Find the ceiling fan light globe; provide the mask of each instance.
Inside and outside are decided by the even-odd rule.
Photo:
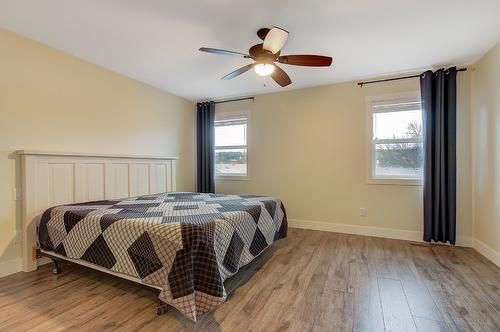
[[[275,70],[275,66],[273,64],[269,64],[265,63],[266,64],[258,64],[254,66],[254,70],[258,75],[263,76],[267,76],[271,75],[274,71]]]

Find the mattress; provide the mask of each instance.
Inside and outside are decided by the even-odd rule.
[[[58,206],[47,209],[42,215],[38,228],[38,239],[40,248],[72,259],[83,260],[112,271],[138,278],[143,282],[161,288],[159,299],[176,308],[190,319],[196,321],[197,317],[213,309],[228,297],[223,281],[233,275],[243,266],[250,262],[275,241],[287,236],[287,220],[284,206],[278,198],[246,195],[227,195],[185,192],[172,192],[115,200],[105,200]]]

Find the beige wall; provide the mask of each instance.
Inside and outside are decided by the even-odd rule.
[[[79,152],[179,156],[177,182],[179,190],[194,190],[194,160],[193,156],[194,132],[194,107],[192,102],[183,99],[117,74],[6,31],[0,29],[0,264],[21,257],[20,244],[14,244],[16,221],[20,223],[20,204],[14,201],[14,190],[19,171],[12,154],[17,149]]]
[[[283,199],[290,219],[306,222],[317,221],[351,226],[355,225],[399,230],[407,238],[421,238],[422,224],[422,186],[376,185],[366,184],[367,119],[365,101],[366,96],[412,91],[420,91],[418,78],[371,85],[360,88],[355,82],[256,96],[255,101],[224,104],[217,107],[218,112],[249,110],[251,115],[249,132],[250,164],[250,181],[217,181],[217,192],[275,195]],[[459,240],[465,239],[468,245],[472,234],[470,144],[470,87],[469,72],[459,73],[458,128],[458,234]],[[367,217],[361,217],[358,210],[362,207],[367,208]]]
[[[480,241],[479,245],[485,252],[493,250],[497,253],[489,253],[493,258],[495,254],[500,263],[500,43],[493,48],[474,66],[472,81],[472,111],[474,187],[474,231],[476,239]]]
[[[190,102],[0,29],[0,263],[20,257],[20,245],[12,243],[20,220],[20,204],[14,200],[14,188],[19,185],[19,166],[12,154],[15,150],[22,149],[135,154],[153,154],[179,156],[178,175],[178,190],[194,190],[194,106]],[[218,111],[250,111],[250,165],[251,179],[247,181],[217,181],[217,192],[277,195],[284,200],[290,219],[306,223],[316,221],[340,225],[377,227],[418,234],[422,228],[422,190],[421,186],[373,185],[366,183],[366,120],[365,97],[369,96],[419,90],[418,79],[358,87],[355,82],[256,96],[255,101],[218,105]],[[468,243],[473,233],[473,216],[475,236],[499,252],[500,216],[500,158],[499,45],[476,64],[476,72],[459,73],[458,104],[458,238]],[[367,217],[358,216],[360,207],[367,208]]]

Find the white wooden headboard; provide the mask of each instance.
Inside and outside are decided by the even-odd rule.
[[[142,156],[44,152],[23,150],[16,153],[21,156],[22,172],[23,250],[23,270],[27,272],[37,269],[37,261],[33,257],[33,248],[37,243],[36,228],[37,221],[46,209],[57,205],[105,199],[123,198],[176,190],[175,157]]]

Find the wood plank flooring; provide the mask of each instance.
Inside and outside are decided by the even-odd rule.
[[[31,273],[20,273],[0,279],[0,331],[254,331],[459,331],[500,331],[500,269],[472,249],[315,231],[291,229],[288,238],[275,244],[256,260],[225,283],[231,294],[228,301],[211,313],[204,316],[196,324],[186,319],[174,309],[162,316],[156,316],[155,307],[157,303],[155,291],[94,271],[70,264],[63,265],[62,273],[54,276],[49,265]]]

